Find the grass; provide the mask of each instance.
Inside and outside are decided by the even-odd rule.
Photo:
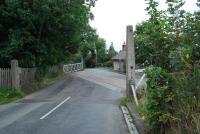
[[[25,95],[24,93],[15,89],[9,88],[0,88],[0,104],[4,104],[12,102],[21,98]]]
[[[120,105],[124,106],[128,106],[127,105],[130,101],[131,103],[130,99],[126,98],[122,98],[120,101]]]
[[[134,105],[136,106],[134,106],[136,110],[139,114],[140,115],[142,120],[146,121],[146,117],[145,104],[147,99],[147,95],[145,90],[144,92],[142,92],[138,98],[139,106]]]
[[[140,116],[144,116],[144,111],[145,113],[144,108],[144,100],[143,100],[144,98],[139,99],[139,106],[135,106],[137,105],[128,98],[122,98],[123,99],[120,99],[119,103],[121,103],[119,104],[123,106],[127,106],[127,104],[131,102],[131,103],[136,110],[140,115]],[[142,99],[143,101],[141,101]]]
[[[70,74],[65,74],[61,71],[57,73],[47,77],[42,78],[41,81],[37,81],[37,80],[31,82],[27,84],[22,87],[22,91],[27,94],[29,94],[39,90],[43,88],[53,84],[58,81],[63,79],[64,78]]]
[[[64,78],[68,75],[70,74],[65,74],[61,71],[57,73],[55,73],[47,77],[42,78],[41,81],[36,81],[38,80],[33,81],[28,84],[27,84],[22,87],[21,86],[21,91],[15,90],[17,89],[7,88],[0,88],[0,105],[3,104],[9,103],[17,100],[24,97],[27,94],[29,94],[41,89],[42,88],[46,87],[53,84],[59,80],[63,79]]]

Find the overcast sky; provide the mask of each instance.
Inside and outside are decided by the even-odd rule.
[[[114,47],[117,51],[121,50],[121,47],[123,43],[126,39],[126,34],[125,36],[126,30],[126,26],[129,25],[133,25],[134,28],[137,23],[139,23],[148,18],[144,9],[146,8],[145,0],[99,0],[96,2],[96,6],[92,9],[93,15],[94,13],[95,19],[91,22],[91,26],[97,29],[97,33],[103,38],[106,39],[107,43],[107,47],[109,47],[112,41],[114,43]],[[197,10],[196,1],[197,0],[186,0],[186,5],[183,7],[188,11],[192,11]],[[164,2],[166,0],[159,0],[163,2],[159,8],[166,8],[166,6]]]

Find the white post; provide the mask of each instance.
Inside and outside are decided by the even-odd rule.
[[[127,31],[126,43],[127,47],[126,48],[126,83],[127,97],[129,97],[133,94],[132,93],[130,85],[132,84],[136,84],[134,83],[135,81],[134,82],[135,76],[135,52],[134,47],[133,32],[133,27],[131,26],[127,26],[126,33]]]
[[[133,93],[134,99],[137,106],[139,105],[136,92],[135,88],[132,84],[131,86]]]

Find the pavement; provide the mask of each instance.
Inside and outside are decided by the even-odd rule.
[[[75,73],[61,81],[54,84],[39,91],[27,96],[19,101],[5,105],[0,106],[0,134],[128,134],[128,130],[124,120],[122,112],[118,104],[120,99],[124,96],[125,90],[125,76],[120,74],[101,69],[85,69],[87,70]]]

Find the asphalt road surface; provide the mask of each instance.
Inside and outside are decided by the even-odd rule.
[[[22,99],[14,103],[9,104],[0,106],[0,134],[128,134],[128,130],[124,121],[122,113],[119,107],[119,99],[123,97],[124,92],[125,88],[125,76],[105,70],[99,69],[89,69],[84,71],[75,73],[63,80],[42,90],[29,95]]]

